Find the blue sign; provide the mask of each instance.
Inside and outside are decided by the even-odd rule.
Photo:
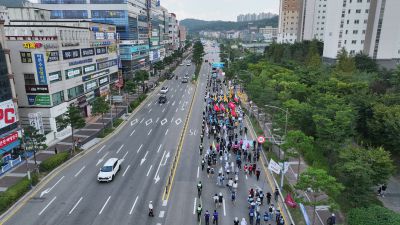
[[[306,225],[310,225],[311,223],[306,210],[303,204],[301,203],[299,203],[300,209],[303,215],[304,219],[306,223]]]
[[[222,62],[215,62],[217,63],[213,63],[212,66],[214,68],[224,68],[224,63]]]
[[[46,73],[45,64],[44,55],[42,54],[34,54],[35,58],[36,65],[36,69],[38,78],[38,84],[41,85],[45,85],[47,84],[47,80]]]

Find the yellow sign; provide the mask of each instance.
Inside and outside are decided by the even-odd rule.
[[[23,45],[24,48],[33,49],[40,48],[42,47],[42,43],[34,42],[24,42]]]

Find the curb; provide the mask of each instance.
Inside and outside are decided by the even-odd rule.
[[[98,143],[86,150],[79,153],[73,157],[69,159],[58,167],[53,170],[40,180],[36,186],[34,187],[24,195],[16,202],[6,211],[0,216],[0,225],[5,223],[23,207],[32,197],[38,193],[40,189],[41,189],[53,178],[57,175],[63,170],[70,166],[77,161],[81,159],[86,155],[96,149],[99,145],[103,144],[109,140],[121,130],[144,105],[158,92],[162,85],[159,85],[139,106],[135,108],[126,120],[125,120],[108,135],[104,138]],[[161,84],[164,84],[164,80]]]

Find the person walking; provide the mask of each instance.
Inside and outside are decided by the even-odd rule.
[[[253,225],[255,213],[253,208],[251,207],[249,210],[249,221],[250,225]]]
[[[202,207],[200,203],[197,208],[197,221],[200,221],[201,216],[202,212]]]
[[[335,225],[336,223],[336,217],[334,213],[332,213],[332,214],[327,220],[327,225]]]
[[[208,225],[209,225],[210,215],[210,214],[207,209],[204,216],[205,218],[205,224]]]
[[[258,182],[259,181],[260,173],[261,173],[260,168],[257,168],[256,173],[256,177]]]
[[[247,225],[247,223],[245,219],[246,218],[242,218],[242,220],[240,224],[241,225]]]
[[[279,191],[277,187],[276,186],[274,194],[275,202],[279,201],[278,200],[279,195]]]
[[[240,222],[238,218],[239,217],[235,217],[233,225],[234,224],[235,225],[239,225],[239,221]]]
[[[215,209],[213,215],[213,224],[219,225],[218,224],[218,213]]]
[[[267,204],[270,205],[271,201],[272,194],[269,192],[267,192],[266,196],[267,200]]]

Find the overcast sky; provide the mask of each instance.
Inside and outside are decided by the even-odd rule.
[[[217,20],[236,21],[237,15],[242,14],[249,13],[272,12],[278,15],[279,7],[279,0],[161,0],[161,5],[167,8],[169,12],[174,12],[177,16],[179,21],[186,18],[191,18],[207,20]]]

